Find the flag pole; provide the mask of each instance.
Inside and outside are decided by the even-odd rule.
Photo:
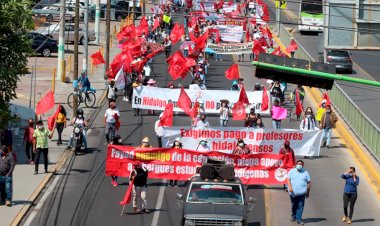
[[[122,216],[124,212],[125,206],[127,205],[123,205],[123,207],[121,211],[120,216]]]

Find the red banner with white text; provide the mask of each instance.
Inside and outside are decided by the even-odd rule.
[[[169,148],[152,148],[144,149],[127,146],[111,145],[108,148],[106,164],[106,176],[116,176],[129,177],[133,167],[133,163],[140,162],[149,172],[149,178],[158,179],[187,180],[196,173],[196,169],[206,162],[208,158],[224,161],[235,166],[235,176],[239,177],[244,184],[282,184],[286,183],[287,172],[292,168],[292,161],[290,155],[270,154],[266,154],[262,153],[258,154],[238,155],[228,154],[217,152],[202,153],[190,150]]]

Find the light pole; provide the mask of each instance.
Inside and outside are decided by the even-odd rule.
[[[100,35],[99,37],[100,29],[100,0],[96,0],[96,4],[95,17],[95,35],[96,39],[95,43],[98,44],[99,44],[100,40]]]
[[[60,5],[60,14],[59,33],[58,53],[58,59],[57,74],[61,81],[62,82],[64,81],[65,75],[65,66],[64,49],[65,39],[64,34],[65,36],[65,10],[66,12],[65,0],[61,0]]]
[[[88,14],[89,0],[85,0],[84,20],[84,34],[85,32],[84,41],[84,52],[82,60],[83,60],[82,69],[83,72],[87,74],[88,64],[88,41],[89,43],[88,36]]]

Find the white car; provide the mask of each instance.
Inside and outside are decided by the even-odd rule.
[[[59,24],[54,24],[46,28],[47,27],[45,27],[37,29],[36,32],[49,37],[55,40],[59,40],[59,33],[60,27],[59,29]],[[74,35],[75,37],[74,30],[74,24],[68,23],[69,24],[65,24],[65,41],[68,42],[74,42]],[[81,45],[83,45],[85,41],[84,37],[85,37],[84,29],[84,25],[80,25],[79,28],[79,33],[78,40]],[[88,30],[88,41],[95,41],[96,39],[95,35],[95,31],[91,30]]]

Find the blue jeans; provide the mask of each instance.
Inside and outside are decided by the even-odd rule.
[[[87,147],[87,143],[86,134],[86,130],[84,129],[82,130],[82,134],[83,144],[86,149]],[[74,139],[74,133],[72,133],[70,137],[69,144],[69,146],[72,146],[72,143]]]
[[[216,56],[216,60],[222,60],[222,55],[220,54],[215,54]]]
[[[1,200],[4,201],[9,200],[7,201],[12,201],[12,192],[13,188],[12,183],[12,176],[0,176],[0,186]]]
[[[220,119],[220,127],[227,127],[227,124],[228,120]]]
[[[281,120],[276,120],[272,119],[273,130],[274,129],[280,129],[281,127]]]
[[[332,130],[332,128],[328,129],[323,129],[322,138],[325,142],[326,140],[326,145],[328,146],[330,145]]]
[[[291,209],[292,213],[291,214],[292,219],[294,219],[298,222],[302,221],[302,216],[304,208],[305,199],[305,195],[303,195],[292,197],[290,194],[291,205]]]

